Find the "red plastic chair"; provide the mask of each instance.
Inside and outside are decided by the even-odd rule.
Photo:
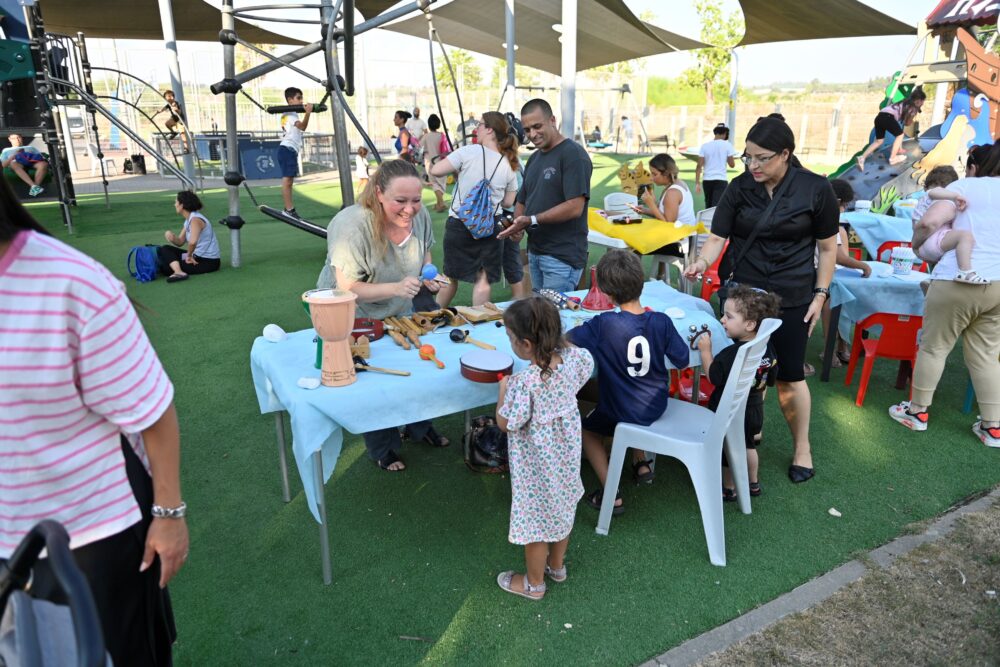
[[[861,262],[862,258],[862,248],[848,248],[848,255]]]
[[[727,240],[721,252],[712,265],[703,275],[701,289],[701,298],[706,301],[710,300],[711,296],[721,288],[721,280],[718,272],[720,263],[728,248],[729,241]]]
[[[894,247],[912,247],[912,243],[899,241],[887,241],[879,246],[876,257],[877,261],[891,263],[891,252]],[[920,272],[927,272],[929,267],[927,262],[923,262],[919,265],[913,267]]]
[[[862,348],[864,352],[864,361],[856,401],[858,407],[862,407],[874,362],[877,357],[915,363],[918,349],[917,336],[922,326],[923,317],[880,313],[876,313],[866,318],[856,325],[851,349],[851,353],[844,386],[850,386]],[[864,338],[862,333],[876,326],[881,326],[882,330],[879,338]]]
[[[671,382],[670,387],[670,396],[679,398],[687,402],[691,402],[693,381],[693,370],[689,368],[680,371],[674,370],[670,371]],[[702,406],[707,406],[712,393],[716,387],[709,381],[707,375],[702,372],[699,383],[699,391],[698,404]]]

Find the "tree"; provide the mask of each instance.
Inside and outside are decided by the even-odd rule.
[[[481,69],[475,62],[472,54],[467,51],[459,49],[451,49],[448,54],[456,79],[461,81],[462,90],[473,89],[479,87],[482,81],[482,74]],[[435,75],[438,85],[444,89],[453,89],[453,82],[446,60],[440,56],[435,69]]]
[[[737,44],[744,34],[744,22],[741,14],[737,12],[724,16],[719,0],[696,0],[695,6],[702,20],[700,40],[714,47],[694,51],[696,65],[684,72],[684,76],[690,85],[701,88],[705,91],[707,104],[714,104],[715,88],[727,89],[730,83],[729,66],[732,55],[730,49]]]

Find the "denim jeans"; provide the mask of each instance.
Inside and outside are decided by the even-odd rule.
[[[577,269],[551,256],[528,253],[529,267],[533,289],[551,289],[561,292],[568,292],[576,290],[583,269]]]

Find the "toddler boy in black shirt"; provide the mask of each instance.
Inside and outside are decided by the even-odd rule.
[[[734,342],[713,358],[710,333],[698,337],[697,345],[702,359],[702,368],[707,369],[709,380],[715,387],[711,395],[708,406],[713,412],[717,409],[736,356],[738,349],[755,338],[760,324],[766,318],[777,318],[780,312],[780,299],[777,295],[745,285],[738,285],[731,290],[722,306],[723,314],[720,320],[727,334]],[[748,470],[751,496],[760,496],[761,490],[758,475],[758,458],[754,436],[761,432],[763,424],[763,396],[766,385],[774,382],[777,369],[777,361],[774,351],[769,343],[762,358],[748,396],[744,420]],[[736,501],[735,485],[729,467],[724,467],[723,500]]]

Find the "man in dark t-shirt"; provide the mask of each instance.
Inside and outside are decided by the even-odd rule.
[[[527,137],[538,150],[529,159],[524,169],[524,181],[517,197],[513,221],[498,237],[517,239],[527,229],[529,265],[533,287],[539,289],[546,288],[564,292],[575,290],[587,260],[587,203],[589,199],[592,164],[586,151],[574,141],[568,140],[560,133],[550,106],[545,100],[532,99],[521,108],[521,120]]]

